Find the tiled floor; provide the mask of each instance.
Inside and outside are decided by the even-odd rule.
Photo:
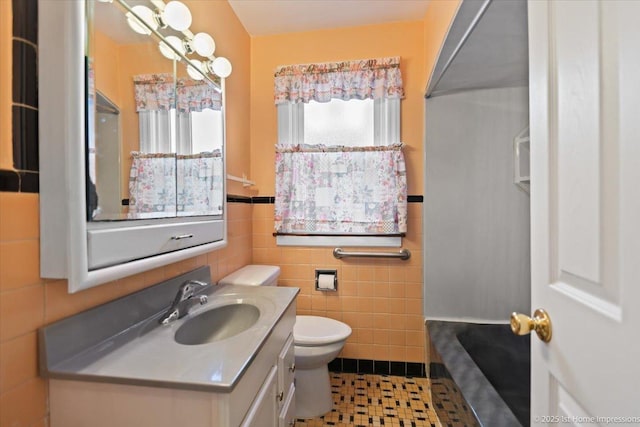
[[[331,383],[334,402],[334,408],[332,412],[322,417],[310,419],[300,419],[296,421],[296,427],[314,427],[337,426],[341,427],[374,426],[407,427],[432,427],[441,426],[435,411],[431,404],[431,395],[430,382],[427,378],[410,378],[394,376],[367,375],[344,373],[331,373]]]

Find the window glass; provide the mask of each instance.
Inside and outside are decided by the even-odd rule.
[[[222,119],[222,112],[217,110],[205,109],[199,112],[191,112],[186,115],[177,115],[175,108],[168,111],[139,111],[141,137],[140,144],[140,151],[147,153],[169,153],[192,154],[212,151],[216,149],[222,149],[223,134]],[[178,126],[178,117],[182,120]]]
[[[222,112],[218,110],[204,109],[199,112],[191,112],[191,131],[192,153],[198,153],[218,149],[222,149],[222,142],[223,138],[222,131]]]
[[[374,101],[370,99],[344,101],[335,99],[327,103],[311,102],[304,104],[304,143],[309,144],[339,145],[350,146],[374,146]]]

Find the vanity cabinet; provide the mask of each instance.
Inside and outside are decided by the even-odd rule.
[[[278,357],[276,365],[272,367],[241,427],[264,427],[269,420],[273,421],[271,425],[281,427],[289,427],[295,425],[295,388],[294,379],[295,365],[293,335],[289,336]]]
[[[272,426],[289,427],[295,425],[295,388],[294,379],[295,365],[293,335],[289,336],[278,357],[276,365],[271,369],[243,423],[242,427],[264,427],[267,420],[272,420]]]
[[[290,335],[281,352],[278,358],[277,372],[278,376],[278,395],[279,423],[279,427],[285,427],[294,425],[295,401],[294,397],[295,391],[294,377],[295,367],[294,342],[293,335]]]
[[[82,372],[65,379],[60,375],[50,379],[50,427],[174,427],[179,424],[197,427],[219,427],[224,426],[261,427],[294,426],[295,407],[294,360],[292,333],[295,320],[295,302],[292,302],[279,319],[262,345],[253,358],[247,361],[248,365],[237,383],[227,391],[200,383],[174,385],[169,381],[153,385],[144,385],[141,379],[111,376],[91,381],[80,380]],[[214,383],[216,372],[213,368],[208,374]],[[190,364],[188,360],[175,360],[176,364]]]

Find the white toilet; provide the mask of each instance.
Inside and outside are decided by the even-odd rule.
[[[294,330],[294,348],[296,368],[295,376],[296,384],[296,418],[309,418],[323,415],[331,410],[333,405],[327,364],[339,354],[352,331],[350,327],[342,322],[332,319],[323,317],[297,315]],[[276,286],[280,272],[280,268],[276,266],[258,265],[249,265],[240,269],[220,280],[219,284],[247,285],[256,286]]]

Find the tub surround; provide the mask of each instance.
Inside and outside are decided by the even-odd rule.
[[[269,337],[274,326],[294,303],[298,290],[294,288],[250,288],[230,285],[210,286],[204,290],[210,300],[207,304],[192,308],[189,315],[166,326],[160,325],[158,320],[174,297],[180,284],[189,279],[209,281],[209,267],[202,268],[47,326],[39,331],[41,376],[57,379],[104,382],[202,391],[227,392],[232,391]],[[174,333],[187,319],[215,307],[244,301],[260,308],[260,317],[255,326],[237,335],[221,341],[199,345],[181,345],[174,341]]]
[[[530,359],[531,351],[531,336],[514,336],[509,325],[505,324],[466,324],[466,330],[457,334],[458,340],[518,419],[522,425],[528,426],[530,422],[530,401],[531,379]]]
[[[432,355],[431,361],[442,360],[443,364],[431,363],[430,367],[431,371],[429,377],[433,380],[440,378],[446,378],[450,376],[458,387],[464,398],[472,408],[478,420],[482,426],[500,427],[510,427],[522,425],[464,348],[456,336],[465,332],[468,328],[469,323],[428,320],[427,329],[436,354]]]

